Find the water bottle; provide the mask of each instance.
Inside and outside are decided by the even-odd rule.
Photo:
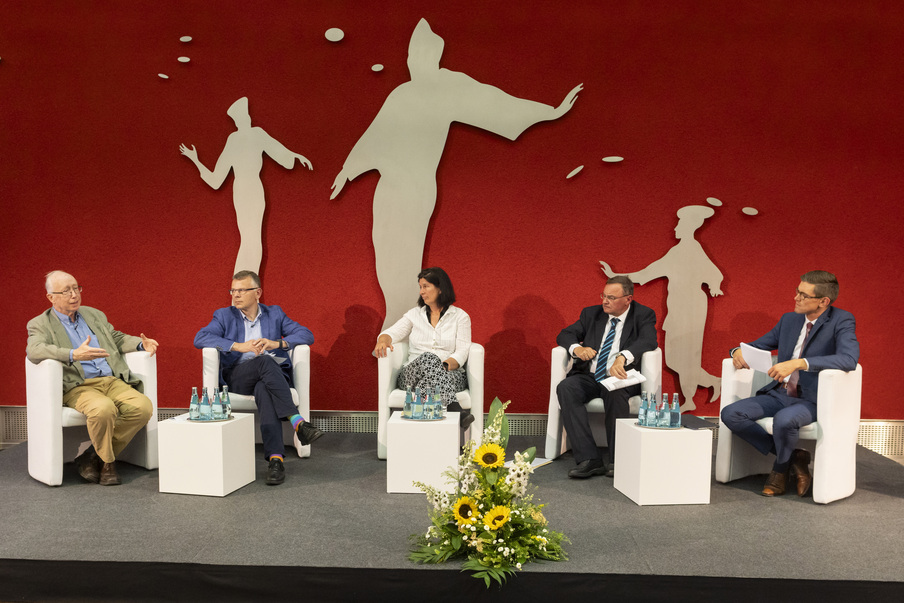
[[[193,387],[189,410],[189,420],[198,420],[200,416],[199,399],[197,391],[197,387]]]
[[[679,400],[678,393],[674,393],[672,399],[672,403],[670,411],[670,427],[673,429],[678,429],[681,425],[680,413]]]
[[[412,406],[412,414],[411,418],[415,420],[423,420],[423,400],[419,386],[415,388],[415,394]]]
[[[648,404],[648,399],[647,392],[641,392],[641,402],[638,414],[638,424],[642,426],[646,425],[646,419]]]
[[[439,386],[436,386],[434,390],[434,416],[436,419],[440,419],[444,418],[445,414],[445,405],[443,404],[442,397]]]
[[[433,395],[432,391],[428,388],[424,398],[423,409],[423,420],[434,420],[434,412]]]
[[[221,397],[218,390],[214,387],[212,395],[213,397],[212,401],[211,414],[213,420],[221,420],[225,418],[223,412],[223,407]]]
[[[203,392],[199,410],[200,415],[199,419],[203,421],[211,419],[211,407],[209,398],[207,388],[202,388]]]
[[[658,417],[658,427],[669,427],[670,419],[670,410],[668,397],[668,393],[662,393],[662,401]]]
[[[221,401],[223,406],[223,410],[224,420],[232,417],[231,401],[229,396],[228,385],[223,385],[222,390]]]
[[[403,407],[402,416],[405,419],[412,419],[412,392],[410,388],[406,388],[406,395]]]

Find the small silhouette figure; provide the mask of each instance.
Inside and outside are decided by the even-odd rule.
[[[189,148],[185,144],[180,145],[180,152],[191,160],[197,167],[203,180],[214,189],[219,189],[231,169],[234,173],[233,194],[234,204],[241,241],[234,268],[234,273],[244,270],[259,272],[262,255],[262,225],[265,208],[264,188],[260,176],[264,152],[285,168],[292,169],[297,159],[311,171],[312,165],[308,159],[289,150],[260,127],[252,127],[247,97],[242,97],[230,106],[226,113],[234,120],[237,129],[229,136],[213,171],[206,168],[200,161],[194,145]]]
[[[667,252],[665,256],[639,271],[625,274],[634,282],[641,285],[654,279],[663,277],[668,279],[667,311],[662,327],[665,332],[665,364],[678,374],[680,386],[685,402],[681,407],[682,412],[696,409],[692,398],[698,387],[713,388],[712,402],[720,396],[721,380],[702,369],[702,349],[708,302],[702,286],[707,285],[713,298],[722,294],[720,288],[723,275],[706,254],[699,242],[695,240],[694,233],[715,211],[708,206],[687,206],[677,210],[679,221],[674,233],[679,242]],[[600,261],[603,271],[609,278],[616,274],[606,262]]]
[[[347,182],[372,169],[378,170],[380,174],[373,201],[373,241],[375,250],[377,277],[387,305],[383,328],[393,325],[408,309],[415,294],[409,277],[421,270],[426,235],[436,202],[436,171],[443,152],[451,123],[455,121],[471,125],[515,140],[524,130],[538,122],[557,119],[570,110],[582,85],[575,87],[557,107],[514,97],[493,86],[481,83],[462,73],[438,67],[445,42],[432,31],[426,20],[421,19],[415,28],[410,41],[407,61],[411,80],[400,85],[390,93],[374,120],[352,149],[333,185],[331,199],[336,198]]]

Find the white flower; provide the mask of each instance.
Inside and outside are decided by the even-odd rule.
[[[503,551],[503,547],[499,547],[497,550],[498,552],[502,552]]]
[[[520,563],[516,563],[516,568],[520,570],[522,568],[522,564],[519,562]]]

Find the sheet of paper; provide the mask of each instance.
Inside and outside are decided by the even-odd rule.
[[[618,389],[645,382],[646,378],[634,368],[627,372],[627,379],[619,379],[613,376],[605,379],[600,383],[609,391],[612,391]]]
[[[531,468],[536,468],[552,463],[554,459],[548,459],[540,457],[535,457],[531,464]],[[504,467],[512,467],[514,463],[514,460],[509,460],[504,463]]]
[[[743,357],[751,369],[765,373],[773,366],[771,351],[757,349],[745,343],[741,343],[741,349]]]

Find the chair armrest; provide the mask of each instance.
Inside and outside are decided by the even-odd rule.
[[[555,458],[561,454],[561,448],[563,440],[562,433],[562,422],[556,389],[558,385],[565,377],[572,364],[572,360],[566,349],[560,346],[555,346],[551,351],[550,388],[549,397],[545,451],[546,458]]]
[[[25,358],[26,378],[26,423],[28,438],[28,471],[33,478],[52,486],[60,485],[62,481],[63,450],[62,439],[62,384],[63,366],[59,361],[48,359],[36,364]]]
[[[306,420],[310,420],[310,397],[311,351],[309,345],[297,345],[289,353],[292,363],[292,369],[294,386],[299,398],[299,412]]]
[[[151,356],[149,352],[143,351],[137,351],[125,354],[124,357],[132,375],[140,379],[143,386],[143,392],[151,401],[153,405],[153,413],[148,425],[156,426],[158,401],[157,362],[156,356]]]
[[[856,443],[857,434],[859,429],[861,401],[862,367],[858,364],[854,371],[844,371],[833,369],[820,370],[817,405],[819,410],[817,422],[822,433],[827,436],[831,434],[833,439]]]
[[[468,389],[471,402],[471,414],[484,413],[484,378],[485,348],[481,345],[476,343],[472,343],[469,349],[469,355],[465,367],[468,383]]]
[[[219,352],[216,348],[208,347],[202,348],[202,386],[206,389],[219,389],[219,373],[220,357]]]
[[[662,364],[662,349],[658,347],[651,351],[644,353],[641,358],[641,374],[647,379],[641,386],[643,392],[651,393],[655,395],[657,399],[661,396]]]

